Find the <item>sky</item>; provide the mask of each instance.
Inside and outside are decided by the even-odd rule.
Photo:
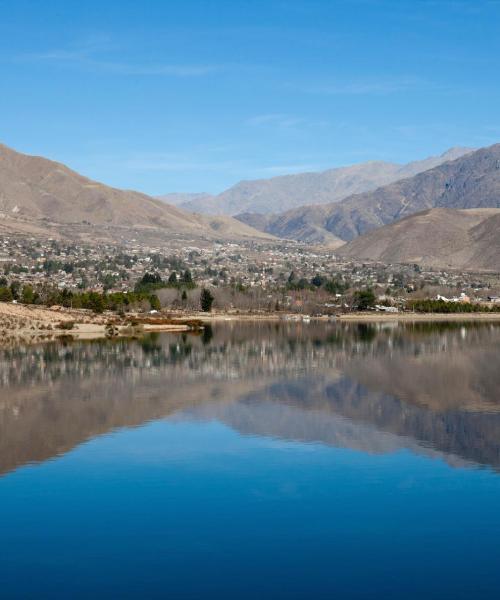
[[[500,142],[500,0],[84,0],[0,0],[0,142],[23,152],[42,155],[64,163],[83,174],[116,187],[135,189],[155,195],[171,192],[219,192],[243,179],[265,178],[289,173],[320,170],[370,160],[405,162],[441,152],[452,146],[480,147]]]

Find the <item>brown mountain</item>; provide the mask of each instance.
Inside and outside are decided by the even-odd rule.
[[[161,198],[190,211],[205,214],[218,214],[235,215],[248,212],[263,214],[278,213],[304,205],[323,204],[337,202],[351,195],[375,189],[386,184],[414,175],[472,151],[467,148],[453,148],[441,155],[402,165],[381,161],[374,161],[343,167],[330,169],[322,172],[308,172],[257,180],[243,181],[216,196],[201,194],[195,195],[169,194]],[[186,196],[186,201],[182,201],[182,196]]]
[[[468,269],[490,269],[496,271],[500,271],[500,209],[473,209],[463,210],[436,208],[416,214],[386,226],[374,230],[357,238],[339,249],[338,254],[345,257],[379,261],[387,263],[415,263],[424,265]]]
[[[332,235],[344,240],[349,241],[371,230],[424,210],[438,207],[464,209],[471,208],[500,208],[500,143],[465,155],[459,158],[413,176],[379,188],[374,191],[351,196],[341,202],[324,205],[305,206],[298,209],[269,217],[261,227],[265,231],[277,236],[313,242],[328,241]],[[244,222],[249,222],[248,214],[238,217]],[[310,231],[315,232],[311,237]]]
[[[236,220],[226,217],[208,219],[184,211],[141,193],[116,189],[91,180],[59,163],[40,157],[22,154],[0,144],[0,225],[2,229],[38,232],[45,230],[72,227],[114,230],[124,228],[156,233],[165,236],[172,234],[195,238],[206,237],[262,237],[256,231]]]

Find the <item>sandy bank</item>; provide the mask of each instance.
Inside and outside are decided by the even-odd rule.
[[[0,345],[12,345],[43,342],[69,336],[74,339],[96,339],[113,336],[136,336],[146,332],[183,332],[191,330],[191,326],[183,322],[175,323],[139,323],[134,325],[122,322],[113,315],[108,314],[96,315],[90,311],[56,307],[49,308],[45,307],[0,302]],[[131,320],[136,316],[132,315]]]
[[[123,320],[112,314],[96,315],[90,311],[56,307],[51,308],[0,302],[0,345],[15,345],[48,341],[63,337],[86,340],[108,337],[135,337],[148,332],[186,332],[198,327],[200,323],[279,321],[294,322],[303,320],[302,315],[281,313],[205,313],[193,312],[189,313],[171,312],[166,316],[129,315]],[[500,322],[500,313],[440,314],[366,312],[345,314],[334,317],[310,317],[306,320],[330,322],[334,321],[358,323],[369,322],[470,322],[474,321],[489,322]]]
[[[394,313],[372,312],[354,312],[337,315],[325,316],[307,316],[305,320],[316,321],[333,322],[337,321],[344,322],[389,322],[402,321],[409,322],[472,321],[500,321],[500,313],[458,313],[454,314],[432,313],[412,313],[406,312]],[[184,319],[198,319],[207,323],[238,321],[272,321],[303,322],[305,316],[295,313],[285,313],[281,312],[273,313],[199,313],[189,312],[191,313],[182,315]],[[180,312],[178,318],[182,317]]]

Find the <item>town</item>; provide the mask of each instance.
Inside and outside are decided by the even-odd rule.
[[[500,275],[496,273],[429,269],[414,265],[343,261],[327,248],[316,248],[295,242],[263,243],[218,243],[180,247],[150,246],[140,243],[94,245],[12,235],[3,237],[0,247],[0,294],[2,300],[22,300],[22,290],[28,290],[27,299],[48,289],[78,293],[86,291],[104,294],[129,293],[137,289],[146,274],[154,274],[159,285],[153,287],[160,303],[155,308],[195,310],[199,307],[200,289],[209,289],[215,300],[214,309],[224,310],[273,311],[283,310],[314,314],[328,314],[359,307],[352,304],[355,294],[365,290],[373,290],[374,305],[381,310],[400,310],[410,300],[436,299],[442,301],[494,304],[500,301]]]

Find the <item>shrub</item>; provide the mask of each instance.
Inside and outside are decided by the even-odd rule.
[[[11,289],[9,287],[3,286],[4,287],[0,287],[0,301],[5,302],[9,302],[13,300],[13,297]]]
[[[359,290],[354,293],[354,305],[356,309],[361,310],[367,310],[375,305],[376,299],[374,292],[370,288],[365,290]]]
[[[214,301],[214,297],[211,292],[207,289],[203,288],[200,295],[200,300],[201,310],[205,312],[210,312]]]

